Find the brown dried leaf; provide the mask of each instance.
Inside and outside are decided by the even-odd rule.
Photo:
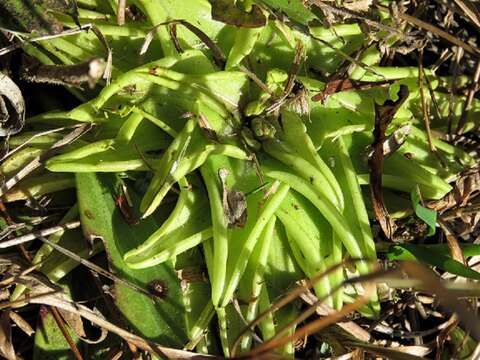
[[[6,75],[0,72],[0,136],[4,136],[13,135],[19,132],[23,128],[25,121],[25,104],[23,96],[18,86]]]
[[[118,335],[130,343],[145,351],[161,355],[161,357],[179,359],[194,359],[198,360],[209,359],[219,359],[219,357],[208,355],[201,355],[182,350],[162,346],[152,341],[146,340],[123,329],[110,322],[100,313],[92,310],[83,305],[70,301],[56,294],[44,296],[30,300],[30,303],[34,303],[48,305],[56,307],[56,308],[75,313],[90,321],[97,326]]]
[[[223,208],[225,216],[227,219],[228,227],[244,227],[247,219],[247,204],[245,194],[239,191],[228,189],[226,185],[226,179],[228,175],[228,170],[224,168],[220,168],[218,173],[222,184],[223,202]]]
[[[374,139],[372,146],[373,150],[372,156],[369,160],[370,174],[370,186],[372,198],[372,203],[375,216],[379,222],[384,233],[387,238],[391,239],[395,231],[395,224],[391,219],[384,203],[382,185],[382,179],[384,156],[384,143],[386,139],[385,131],[392,120],[395,114],[398,109],[408,97],[408,89],[406,85],[401,85],[397,101],[388,100],[382,105],[375,104],[375,125],[373,133]]]
[[[84,328],[82,318],[77,314],[62,310],[63,309],[58,309],[63,319],[72,329],[75,333],[77,335],[82,338],[86,337],[85,329]]]
[[[346,320],[338,323],[333,326],[335,327],[339,327],[353,337],[358,340],[365,342],[370,342],[371,338],[370,334],[365,330],[354,322]],[[316,313],[320,316],[328,316],[335,312],[335,310],[326,304],[323,303],[316,306]],[[318,298],[309,290],[299,296],[301,299],[311,306],[318,302]]]
[[[434,272],[417,262],[411,261],[404,261],[399,264],[400,266],[405,273],[411,278],[420,280],[425,290],[438,296],[439,302],[449,310],[456,313],[460,321],[473,338],[478,341],[480,340],[480,322],[477,315],[468,307],[466,302],[459,300],[455,293],[445,287],[441,280]]]
[[[11,320],[28,336],[32,336],[35,332],[28,322],[25,320],[17,313],[13,311],[10,311],[9,314]]]
[[[469,201],[471,196],[475,193],[480,191],[480,168],[476,167],[465,172],[457,181],[453,189],[445,196],[439,200],[429,202],[427,206],[440,212],[453,208],[465,206]]]
[[[12,342],[11,326],[10,319],[10,310],[5,310],[7,311],[3,311],[0,317],[0,355],[9,360],[14,360],[18,359],[15,353]]]

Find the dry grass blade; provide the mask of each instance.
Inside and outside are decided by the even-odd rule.
[[[37,231],[1,242],[0,243],[0,248],[7,248],[25,243],[41,237],[49,236],[50,235],[61,231],[73,229],[80,227],[80,221],[72,221],[64,224]]]
[[[285,336],[280,338],[274,338],[264,343],[250,351],[246,356],[252,356],[278,348],[286,344],[297,340],[319,331],[328,326],[336,323],[341,320],[350,313],[359,309],[370,301],[376,290],[375,284],[365,284],[365,293],[359,297],[352,303],[346,305],[340,310],[335,312],[330,315],[315,320],[296,330],[294,334]]]
[[[425,350],[425,348],[420,346],[416,346],[405,347],[401,349],[385,347],[372,344],[345,341],[343,344],[349,346],[359,348],[365,351],[376,355],[386,359],[405,360],[418,360],[425,359],[424,355],[428,354],[429,350]],[[420,354],[417,356],[410,353],[415,351]]]
[[[9,360],[18,360],[12,343],[12,339],[10,319],[10,313],[7,309],[7,311],[3,311],[0,317],[0,355]]]
[[[431,152],[435,152],[436,149],[433,143],[431,130],[429,116],[429,108],[428,108],[424,90],[424,79],[423,54],[423,49],[421,49],[418,61],[419,68],[418,73],[418,77],[419,89],[422,107],[423,118],[429,146]]]
[[[120,27],[121,26],[125,24],[125,14],[126,4],[126,0],[118,0],[117,9],[117,23]]]
[[[325,271],[318,274],[312,278],[304,281],[301,286],[298,286],[274,303],[267,309],[258,315],[255,320],[251,321],[238,335],[237,338],[232,347],[231,353],[233,357],[242,338],[246,333],[251,331],[267,316],[271,313],[275,312],[296,299],[302,294],[310,289],[319,281],[326,276],[337,270],[337,269],[346,265],[347,264],[351,264],[356,261],[351,259],[349,260],[344,260],[340,263],[336,265],[331,267]]]
[[[39,293],[34,295],[28,296],[18,299],[14,301],[9,301],[0,303],[0,310],[8,309],[26,305],[30,303],[30,301],[37,299],[44,298],[42,297],[53,295],[57,293],[61,292],[61,290],[54,290],[50,291],[47,291],[43,293]]]
[[[449,290],[444,286],[438,277],[430,270],[416,262],[405,261],[400,263],[401,269],[411,278],[417,279],[421,281],[424,288],[428,291],[438,296],[439,300],[444,306],[458,315],[460,321],[470,333],[471,336],[478,341],[480,338],[480,322],[476,314],[467,307],[465,303],[463,303]]]
[[[405,85],[401,85],[399,94],[399,98],[395,101],[388,100],[382,105],[375,104],[375,125],[373,133],[374,137],[374,141],[372,145],[373,153],[369,161],[372,202],[374,213],[386,237],[391,239],[395,230],[395,225],[390,216],[385,206],[383,198],[382,179],[384,156],[384,143],[386,139],[385,131],[399,108],[408,97],[408,89]]]
[[[288,74],[288,78],[284,88],[283,95],[278,99],[270,106],[266,110],[267,114],[275,111],[279,109],[287,98],[291,93],[294,87],[295,81],[296,76],[299,70],[303,52],[303,45],[301,42],[297,42],[294,59],[290,67]]]
[[[361,341],[365,342],[369,342],[371,339],[371,335],[365,330],[354,322],[352,321],[343,321],[336,324],[336,325],[355,338]],[[311,306],[315,306],[315,310],[319,316],[328,316],[334,313],[336,311],[325,304],[320,304],[317,297],[309,290],[299,296],[306,303]]]
[[[477,30],[480,30],[480,14],[476,7],[476,5],[472,3],[468,0],[454,0],[455,3],[464,13],[471,21],[477,28]]]
[[[472,198],[480,191],[480,167],[475,167],[464,172],[456,182],[454,188],[440,200],[432,201],[427,204],[429,208],[442,212],[449,210],[456,212],[458,208],[467,206],[468,204],[472,202]],[[448,219],[451,215],[444,212],[444,219]],[[453,217],[456,214],[452,214]]]
[[[107,40],[100,30],[94,25],[92,23],[90,27],[92,31],[96,36],[104,48],[107,53],[107,58],[106,65],[104,69],[103,78],[106,80],[107,86],[110,82],[112,74],[113,60],[113,54],[110,46]]]
[[[137,285],[131,282],[124,279],[120,278],[99,266],[81,257],[67,249],[62,247],[59,245],[40,235],[39,239],[57,251],[77,262],[83,265],[97,273],[111,280],[119,283],[133,290],[141,293],[155,301],[157,298],[148,291]]]
[[[93,125],[91,123],[87,123],[79,126],[60,140],[53,144],[47,151],[40,155],[36,157],[13,176],[6,181],[0,188],[0,197],[3,195],[20,181],[26,177],[30,174],[35,170],[43,166],[43,163],[48,159],[56,154],[66,146],[70,144],[76,140],[91,129]]]
[[[76,360],[83,360],[83,358],[75,343],[65,327],[65,324],[58,311],[57,308],[53,307],[48,307],[48,308],[52,315],[57,325],[68,344]]]
[[[154,35],[159,27],[180,24],[184,26],[199,38],[212,52],[213,57],[215,62],[219,67],[223,69],[226,61],[226,57],[222,50],[214,43],[210,37],[199,28],[192,24],[184,20],[171,20],[156,25],[150,30],[146,36],[139,53],[140,55],[144,55],[148,49]]]
[[[326,13],[331,13],[337,15],[349,17],[359,20],[363,22],[369,26],[373,27],[379,30],[383,30],[396,35],[403,39],[407,39],[410,37],[404,34],[403,32],[397,29],[374,20],[370,19],[367,17],[354,11],[350,10],[346,8],[340,8],[329,4],[320,0],[308,0],[307,4],[316,6]]]
[[[189,359],[200,360],[219,359],[219,357],[208,355],[201,355],[190,352],[162,346],[154,342],[148,341],[121,328],[110,322],[98,313],[91,310],[83,305],[75,303],[54,295],[49,295],[38,298],[34,298],[30,299],[30,303],[40,304],[53,306],[62,310],[75,313],[90,321],[97,326],[117,335],[141,349],[149,352],[153,354],[158,354],[164,357],[172,359]]]
[[[436,35],[444,39],[454,45],[463,48],[467,52],[476,57],[480,57],[480,51],[472,46],[460,40],[454,36],[448,33],[429,23],[427,23],[413,16],[403,13],[399,12],[398,14],[399,18],[403,20],[424,30],[431,32]]]
[[[470,89],[468,91],[467,98],[463,108],[462,114],[458,122],[457,127],[455,132],[458,135],[462,134],[464,130],[464,126],[467,119],[468,114],[471,109],[474,97],[479,88],[480,74],[480,61],[477,63],[475,72]]]
[[[444,220],[440,217],[439,219],[438,217],[438,222],[444,233],[447,240],[447,242],[451,255],[454,260],[456,260],[465,265],[467,265],[465,257],[457,239],[456,238],[450,228]]]
[[[17,313],[13,311],[10,311],[9,314],[11,320],[28,336],[32,336],[35,332],[28,322],[22,317]]]
[[[56,34],[48,35],[44,35],[36,37],[24,39],[22,42],[18,42],[5,47],[0,49],[0,57],[9,53],[17,49],[21,48],[24,42],[30,43],[31,42],[38,42],[68,36],[75,35],[87,30],[91,28],[92,24],[85,24],[80,27],[72,29],[67,30]],[[8,33],[12,32],[7,29],[0,28],[0,30],[4,31]]]
[[[35,139],[39,137],[66,130],[70,130],[75,128],[77,126],[70,126],[68,127],[62,127],[50,130],[48,130],[40,132],[34,134],[28,139],[20,145],[17,146],[12,150],[7,153],[2,157],[1,156],[0,161],[4,161],[6,159],[26,146]]]

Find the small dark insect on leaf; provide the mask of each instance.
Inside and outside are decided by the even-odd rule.
[[[147,286],[148,291],[154,296],[155,296],[161,299],[165,299],[167,297],[168,293],[168,287],[167,283],[163,280],[158,279],[156,280],[152,280]]]
[[[229,228],[237,226],[238,227],[244,227],[247,219],[247,204],[245,195],[242,192],[228,189],[226,185],[226,179],[228,176],[228,170],[224,168],[220,168],[218,172],[222,185],[223,201],[223,205],[224,213],[228,223]]]
[[[213,19],[224,23],[230,25],[247,28],[253,28],[265,26],[266,22],[266,18],[259,7],[255,5],[252,6],[249,12],[247,12],[237,6],[233,0],[210,0],[212,7],[212,17]]]
[[[369,160],[370,176],[370,184],[374,214],[387,238],[391,239],[395,230],[395,224],[391,219],[384,203],[382,187],[382,178],[384,158],[384,143],[386,139],[385,131],[392,120],[396,112],[408,97],[408,89],[406,85],[401,85],[397,101],[388,100],[382,105],[375,104],[375,125],[373,133],[374,139],[372,146],[373,150],[373,154]]]

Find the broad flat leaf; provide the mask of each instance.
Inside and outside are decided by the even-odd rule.
[[[424,221],[429,227],[428,236],[434,235],[436,225],[437,215],[437,211],[423,207],[420,202],[419,191],[417,186],[411,193],[411,197],[412,203],[413,208],[417,217]]]
[[[401,245],[395,245],[390,251],[386,253],[386,257],[390,260],[417,260],[436,267],[453,274],[473,279],[480,280],[480,273],[451,258],[441,251],[437,251],[434,246],[427,246],[408,244]]]
[[[158,226],[153,217],[143,220],[136,226],[128,225],[122,215],[120,209],[116,207],[114,198],[116,191],[116,179],[114,175],[87,173],[86,174],[76,174],[80,215],[84,232],[89,235],[102,237],[107,250],[110,266],[117,276],[134,283],[146,289],[155,282],[160,282],[168,289],[165,293],[165,297],[154,302],[148,297],[122,285],[116,284],[115,289],[116,303],[122,313],[136,332],[163,345],[172,346],[183,346],[186,341],[185,327],[183,321],[184,309],[181,302],[181,294],[180,285],[171,263],[167,262],[147,269],[136,270],[129,268],[123,260],[123,256],[125,252],[141,244]]]

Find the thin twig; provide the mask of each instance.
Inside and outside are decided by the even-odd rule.
[[[467,99],[464,105],[462,113],[460,118],[457,124],[456,133],[457,135],[461,135],[463,132],[465,123],[467,119],[468,114],[471,109],[474,97],[477,91],[479,86],[480,74],[480,61],[478,61],[472,83],[469,90],[467,95]]]
[[[65,327],[65,324],[59,312],[54,306],[53,306],[48,307],[48,308],[52,315],[62,334],[66,340],[76,360],[83,360],[83,358],[75,343]]]
[[[401,31],[397,29],[374,20],[370,19],[363,15],[355,12],[351,10],[344,8],[339,8],[333,5],[328,4],[320,0],[309,0],[306,2],[310,5],[314,5],[318,7],[323,11],[327,13],[332,13],[337,15],[346,16],[362,21],[369,26],[373,27],[379,30],[387,31],[396,35],[403,39],[411,38],[407,35],[406,35]]]
[[[67,36],[75,35],[87,30],[91,29],[92,24],[85,24],[78,28],[69,29],[57,34],[48,35],[44,35],[32,38],[26,39],[22,42],[15,43],[0,49],[0,57],[8,53],[17,49],[21,48],[24,42],[38,42],[62,37]],[[6,32],[12,32],[7,29],[0,29]]]
[[[125,16],[126,4],[126,0],[118,0],[117,9],[117,23],[119,26],[123,26],[125,23]]]
[[[75,129],[60,140],[53,144],[47,151],[40,155],[36,157],[30,162],[25,166],[17,173],[6,181],[0,188],[0,197],[3,195],[20,181],[30,174],[35,170],[43,166],[44,162],[48,159],[56,154],[65,147],[70,144],[76,140],[91,129],[93,125],[90,123],[85,123],[75,128]]]
[[[423,49],[420,49],[420,53],[418,61],[419,68],[418,75],[419,90],[421,99],[423,118],[429,146],[431,152],[435,152],[436,150],[432,140],[432,136],[431,131],[429,117],[429,109],[428,109],[425,95],[423,85],[424,87],[424,79],[423,56]]]
[[[139,286],[131,282],[124,279],[118,277],[99,266],[83,258],[71,251],[55,243],[44,237],[39,237],[39,239],[57,251],[68,257],[73,260],[81,264],[103,276],[113,281],[121,284],[131,289],[141,293],[155,301],[156,297],[146,290]]]
[[[64,224],[45,229],[40,230],[11,239],[6,241],[0,242],[0,248],[6,248],[22,244],[36,239],[42,237],[48,236],[55,233],[66,230],[74,229],[80,227],[81,223],[77,220],[78,221],[71,221]]]
[[[12,150],[8,152],[2,157],[1,156],[0,161],[3,161],[15,153],[23,148],[36,138],[54,133],[66,130],[72,129],[77,127],[79,125],[75,125],[75,126],[62,127],[54,129],[48,130],[42,132],[36,133],[20,145],[17,146]]]
[[[448,117],[448,128],[447,130],[449,141],[452,135],[453,128],[452,126],[454,114],[454,95],[456,91],[456,86],[458,78],[459,68],[460,61],[464,54],[464,49],[458,46],[456,49],[454,61],[453,66],[453,74],[452,79],[451,86],[449,90]]]
[[[448,33],[429,23],[423,21],[417,18],[407,14],[400,12],[398,15],[400,19],[408,22],[422,29],[433,33],[454,45],[458,46],[464,49],[465,51],[478,58],[480,57],[480,51],[472,46],[460,40],[456,37]]]
[[[83,305],[53,296],[43,296],[31,299],[30,303],[44,304],[54,306],[63,310],[80,315],[94,324],[113,333],[134,344],[140,349],[161,355],[167,358],[182,359],[194,359],[198,360],[207,359],[220,359],[219,357],[211,355],[201,355],[182,350],[161,346],[154,342],[146,340],[123,329],[110,322],[93,311]]]

